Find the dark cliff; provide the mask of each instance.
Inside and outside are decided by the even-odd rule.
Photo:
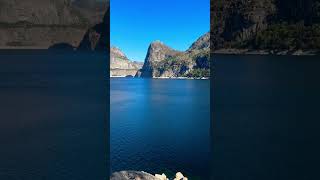
[[[79,45],[78,50],[85,51],[109,51],[110,33],[110,15],[109,17],[110,8],[108,7],[106,12],[105,13],[103,20],[101,23],[97,24],[91,28],[88,29]]]
[[[83,36],[88,28],[101,21],[106,10],[107,1],[97,3],[93,3],[95,7],[86,7],[78,0],[38,0],[18,1],[0,0],[0,48],[28,48],[35,49],[33,48],[45,49],[52,46],[56,47],[56,44],[67,43],[74,47],[78,46]]]
[[[216,52],[230,49],[237,50],[245,50],[243,51],[233,51],[235,52],[258,51],[263,51],[267,53],[276,53],[293,54],[298,51],[311,51],[316,52],[320,50],[320,0],[223,0],[217,1],[211,0],[211,46]]]

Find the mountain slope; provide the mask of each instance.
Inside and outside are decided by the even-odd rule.
[[[291,54],[295,54],[299,51],[312,51],[316,52],[320,50],[320,0],[222,0],[217,3],[212,3],[211,10],[211,40],[212,48],[217,52],[228,53],[246,53],[251,51],[259,53]]]
[[[202,36],[194,43],[190,47],[187,51],[183,52],[177,51],[172,49],[161,42],[157,41],[150,44],[145,60],[145,62],[141,70],[137,73],[136,77],[144,77],[148,78],[157,77],[165,77],[169,78],[176,77],[209,77],[209,65],[210,67],[209,58],[209,51],[210,53],[209,40],[210,40],[209,33]]]
[[[110,76],[119,76],[123,77],[130,76],[135,76],[138,70],[142,68],[142,64],[135,62],[129,60],[126,56],[120,49],[115,47],[111,47],[110,52]]]
[[[0,48],[47,48],[54,44],[61,43],[68,43],[75,47],[78,46],[87,29],[94,24],[101,21],[104,13],[107,7],[102,7],[98,12],[92,9],[80,7],[70,0],[38,0],[18,1],[14,0],[10,1],[6,0],[0,0]]]

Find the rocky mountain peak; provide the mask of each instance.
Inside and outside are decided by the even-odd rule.
[[[154,62],[161,61],[171,56],[173,56],[179,53],[179,51],[174,50],[163,43],[164,42],[159,41],[155,41],[151,43],[148,49],[147,55],[145,61],[148,62]]]
[[[188,51],[178,51],[171,48],[159,41],[155,41],[150,44],[142,69],[137,72],[136,77],[150,78],[157,77],[209,77],[209,53],[210,37],[209,33],[207,33],[200,37],[196,42],[192,44]]]
[[[149,45],[165,45],[162,41],[158,40],[156,40],[150,43],[152,44]]]
[[[124,54],[120,48],[113,46],[112,46],[110,50],[111,56],[119,57],[124,59],[128,59],[125,54]]]
[[[131,77],[135,76],[138,70],[142,68],[142,63],[136,62],[129,60],[125,54],[120,48],[113,46],[111,46],[110,51],[110,75],[116,77],[125,77],[129,76]]]
[[[210,34],[209,32],[203,35],[194,42],[187,51],[200,50],[209,49],[210,47]]]

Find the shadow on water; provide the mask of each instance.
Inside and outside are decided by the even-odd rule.
[[[0,57],[0,138],[0,179],[42,180],[47,179],[57,180],[84,179],[104,179],[109,176],[109,170],[107,166],[108,152],[108,123],[106,119],[106,109],[110,109],[105,102],[109,96],[106,89],[108,84],[105,79],[107,63],[105,55],[84,53],[60,53],[43,50],[0,50]]]
[[[214,82],[213,127],[213,160],[213,167],[212,172],[214,179],[239,180],[252,180],[257,179],[261,180],[309,179],[307,180],[319,179],[318,171],[319,153],[320,124],[319,119],[319,94],[320,86],[319,81],[320,73],[319,69],[320,65],[319,57],[299,56],[233,56],[229,55],[223,56],[215,56],[216,77]]]

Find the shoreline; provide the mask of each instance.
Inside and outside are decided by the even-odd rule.
[[[313,56],[320,55],[320,51],[318,50],[306,50],[308,51],[302,50],[284,50],[280,51],[272,50],[261,50],[243,49],[239,49],[232,48],[228,49],[218,49],[213,51],[213,54],[220,55],[276,55],[287,56]]]
[[[160,174],[154,174],[154,175],[144,171],[125,170],[123,171],[113,172],[110,177],[110,180],[127,180],[136,179],[155,180],[167,180],[175,178],[173,179],[176,180],[176,179],[183,180],[188,180],[188,178],[184,176],[181,172],[177,172],[175,175],[175,177],[169,178],[164,173]]]
[[[198,78],[188,77],[154,77],[151,79],[174,79],[189,80],[208,80],[211,78],[207,77]]]
[[[149,77],[151,78],[141,78],[143,79],[171,79],[178,80],[176,79],[183,80],[210,80],[210,77],[195,78],[185,77]],[[142,77],[135,77],[119,76],[110,76],[110,78],[140,78]]]

